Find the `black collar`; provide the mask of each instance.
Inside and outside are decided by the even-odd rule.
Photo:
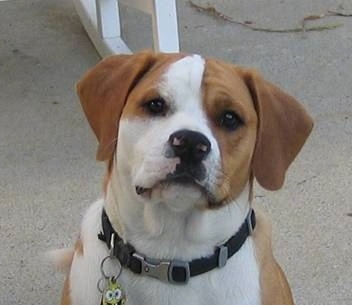
[[[186,284],[190,277],[196,276],[218,267],[220,268],[224,266],[229,258],[233,256],[242,246],[245,242],[248,236],[250,236],[256,225],[256,220],[254,210],[250,209],[249,213],[237,232],[225,243],[216,247],[214,253],[210,256],[192,260],[188,262],[177,260],[163,260],[147,258],[137,252],[133,246],[128,243],[125,243],[113,228],[105,211],[102,212],[102,226],[103,232],[98,233],[98,238],[106,243],[111,252],[120,262],[122,266],[130,269],[133,273],[145,275],[167,282],[175,284]]]

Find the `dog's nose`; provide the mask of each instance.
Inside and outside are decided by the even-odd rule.
[[[209,153],[211,148],[211,144],[207,137],[201,133],[190,130],[185,129],[174,132],[169,138],[169,143],[175,155],[181,159],[181,161],[188,163],[191,162],[199,162],[205,159]]]

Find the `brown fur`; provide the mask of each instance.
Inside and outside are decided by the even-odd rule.
[[[70,289],[69,277],[67,276],[65,280],[63,289],[61,299],[60,305],[71,305]]]
[[[272,253],[271,236],[271,225],[259,208],[256,208],[256,227],[254,231],[253,236],[260,273],[260,280],[262,295],[262,305],[294,305],[292,294],[289,285],[283,272],[279,265],[277,263]]]
[[[211,59],[207,61],[203,81],[204,101],[205,109],[212,124],[213,131],[219,143],[222,159],[222,168],[224,175],[222,182],[219,186],[219,197],[226,202],[238,196],[252,172],[260,184],[266,189],[275,190],[282,186],[287,168],[296,156],[303,145],[313,126],[312,120],[301,105],[293,98],[274,85],[263,79],[256,71],[235,66]],[[245,123],[233,133],[225,130],[217,123],[221,114],[228,110],[235,111]]]
[[[248,90],[241,76],[234,70],[232,66],[213,60],[208,59],[203,79],[204,104],[205,110],[208,115],[212,130],[219,144],[221,156],[223,177],[219,177],[221,181],[218,186],[217,201],[225,203],[230,201],[237,197],[243,189],[250,176],[250,165],[255,145],[257,126],[257,115]],[[245,124],[233,132],[229,131],[219,125],[219,119],[223,112],[231,110],[237,113]]]
[[[253,157],[252,168],[255,177],[260,184],[265,188],[269,190],[277,190],[282,187],[284,180],[286,171],[301,149],[313,127],[313,123],[312,119],[300,103],[292,97],[274,85],[263,79],[261,75],[254,70],[240,69],[239,71],[243,78],[249,89],[257,112],[259,125],[258,130],[257,141]]]

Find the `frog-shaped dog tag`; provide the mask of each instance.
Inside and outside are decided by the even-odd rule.
[[[126,300],[124,293],[120,285],[117,281],[116,277],[112,277],[108,279],[108,282],[105,289],[103,290],[102,295],[102,305],[124,305]]]
[[[117,259],[113,256],[109,255],[102,260],[100,268],[102,276],[98,282],[97,287],[102,296],[101,299],[101,305],[124,305],[126,302],[126,296],[123,290],[121,285],[119,284],[118,279],[120,275],[122,270],[121,265]]]

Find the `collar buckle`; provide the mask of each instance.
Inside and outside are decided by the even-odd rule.
[[[137,253],[133,253],[132,256],[136,258],[141,264],[141,275],[146,275],[160,280],[164,282],[168,282],[169,281],[168,277],[168,273],[170,265],[170,261],[153,260],[149,260],[147,261],[145,257]]]
[[[132,256],[138,260],[141,264],[141,275],[144,275],[155,278],[159,280],[167,283],[180,284],[187,284],[189,280],[190,276],[190,272],[189,263],[187,262],[176,260],[167,261],[167,260],[147,259],[143,256],[137,253],[133,253]]]

